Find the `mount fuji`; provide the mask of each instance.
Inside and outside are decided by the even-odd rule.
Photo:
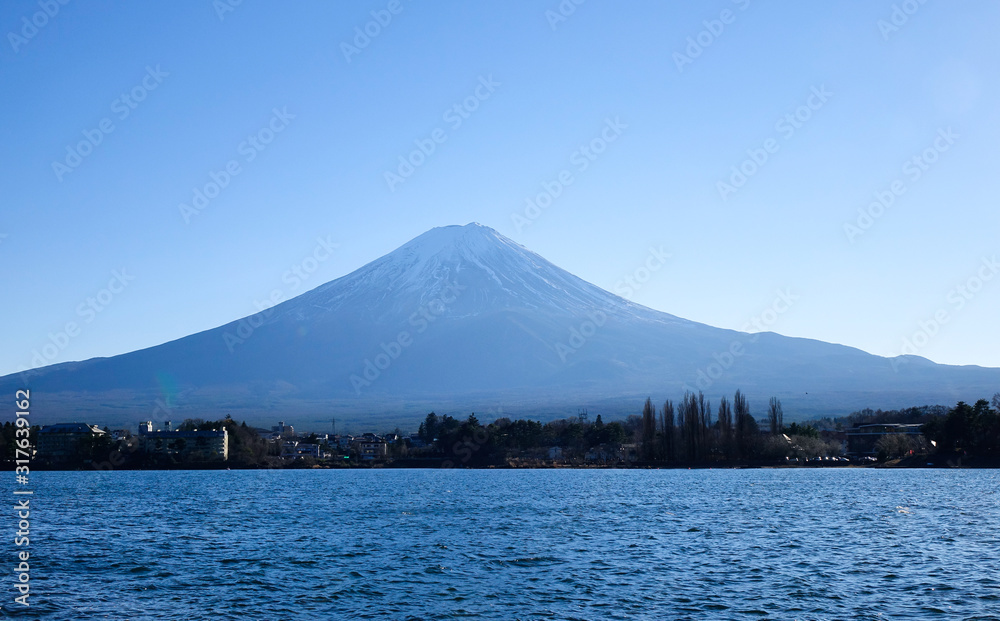
[[[471,224],[434,228],[358,270],[249,317],[161,345],[113,357],[53,365],[0,378],[0,391],[31,388],[36,423],[83,419],[113,426],[151,419],[217,418],[228,414],[260,425],[283,418],[305,428],[324,428],[333,417],[347,424],[347,429],[396,424],[408,426],[428,412],[545,418],[574,414],[582,407],[613,417],[636,412],[645,397],[678,399],[686,389],[702,390],[713,400],[742,388],[759,417],[769,396],[781,398],[788,420],[847,413],[865,406],[887,408],[980,399],[1000,390],[1000,368],[938,365],[919,357],[882,358],[850,347],[767,332],[752,334],[716,328],[635,304],[570,274],[490,228]]]

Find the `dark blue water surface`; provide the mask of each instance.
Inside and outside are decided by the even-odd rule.
[[[372,470],[32,473],[31,608],[13,604],[15,514],[9,510],[6,520],[3,616],[68,620],[101,619],[589,619],[1000,619],[1000,472],[963,470],[804,469],[800,470]]]

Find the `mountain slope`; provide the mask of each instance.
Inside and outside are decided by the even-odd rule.
[[[1000,369],[940,366],[915,357],[901,364],[848,347],[766,333],[754,335],[714,328],[637,305],[577,278],[489,228],[472,224],[435,228],[360,269],[256,315],[165,344],[116,357],[57,365],[0,379],[0,390],[31,386],[37,412],[53,419],[81,418],[116,424],[151,418],[216,417],[228,413],[257,422],[275,419],[318,421],[332,417],[405,422],[434,408],[440,412],[503,412],[527,415],[571,414],[584,405],[619,414],[647,395],[677,399],[685,389],[703,389],[712,399],[741,387],[758,407],[771,395],[782,397],[788,417],[840,413],[864,406],[891,407],[979,398],[1000,390]]]

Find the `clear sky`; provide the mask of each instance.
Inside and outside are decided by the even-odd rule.
[[[13,1],[0,3],[0,80],[3,90],[0,232],[0,375],[27,366],[118,354],[176,339],[254,313],[256,301],[279,288],[287,297],[346,274],[432,227],[476,221],[494,228],[582,278],[656,309],[717,326],[740,329],[753,322],[780,333],[852,345],[880,355],[900,354],[908,338],[914,351],[937,362],[1000,366],[1000,275],[988,260],[1000,254],[1000,215],[996,195],[1000,137],[1000,4],[985,0],[778,2],[717,0],[697,3],[588,0],[493,2],[279,2],[213,0],[149,3],[71,0]],[[652,249],[670,255],[659,269],[645,270]]]

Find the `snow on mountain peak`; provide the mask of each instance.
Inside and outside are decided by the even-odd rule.
[[[449,306],[448,315],[468,316],[505,309],[540,310],[555,315],[577,317],[598,309],[618,315],[645,316],[655,312],[622,299],[571,274],[489,227],[474,222],[463,226],[455,225],[433,228],[406,243],[390,253],[341,278],[327,283],[291,302],[286,310],[299,319],[342,308],[367,309],[386,319],[430,303],[458,287],[462,291],[461,300]]]

